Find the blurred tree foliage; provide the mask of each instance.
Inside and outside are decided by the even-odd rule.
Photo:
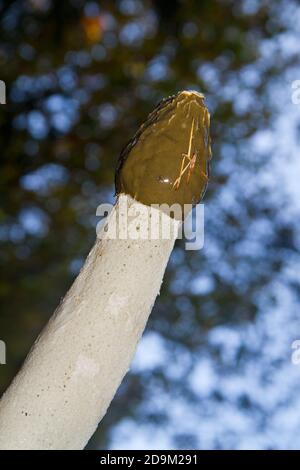
[[[33,341],[74,279],[94,239],[95,211],[99,203],[113,199],[114,169],[120,150],[158,100],[181,89],[192,88],[204,92],[212,115],[213,177],[206,198],[206,248],[199,252],[185,252],[182,243],[177,244],[167,271],[166,280],[147,329],[157,333],[164,342],[169,362],[178,365],[177,375],[158,365],[150,370],[134,370],[128,375],[107,415],[89,446],[108,446],[115,425],[127,417],[138,423],[149,422],[164,424],[168,418],[167,410],[150,407],[151,395],[162,391],[175,396],[183,396],[197,407],[200,399],[189,386],[188,378],[199,355],[208,350],[223,373],[242,366],[249,352],[243,347],[229,365],[223,364],[220,351],[208,343],[206,334],[218,325],[236,325],[253,321],[258,312],[260,296],[284,267],[288,255],[296,251],[293,225],[281,218],[278,211],[284,203],[284,195],[270,182],[258,177],[270,170],[271,156],[266,153],[255,154],[249,143],[255,132],[271,128],[278,109],[269,92],[283,69],[295,64],[296,56],[282,53],[279,40],[289,28],[283,9],[293,11],[294,2],[211,0],[167,1],[127,0],[94,2],[46,0],[0,1],[0,78],[7,84],[7,104],[0,107],[1,144],[0,201],[0,230],[1,252],[0,294],[1,302],[0,337],[7,342],[8,365],[1,367],[0,386],[3,392],[21,364]],[[174,430],[174,445],[189,446],[194,445],[193,436],[185,436]],[[218,401],[226,400],[221,391],[214,391],[210,399]],[[248,397],[239,397],[239,406],[250,406]],[[180,369],[183,356],[188,359]],[[271,295],[264,301],[275,302]],[[266,52],[272,42],[272,54]]]

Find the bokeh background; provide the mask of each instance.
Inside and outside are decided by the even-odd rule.
[[[182,89],[194,89],[205,93],[212,120],[211,132],[213,153],[212,177],[205,201],[205,245],[202,251],[185,251],[182,241],[177,243],[168,266],[164,284],[131,369],[88,448],[197,449],[300,449],[300,367],[291,362],[292,342],[300,338],[299,285],[299,181],[300,106],[292,103],[292,81],[299,79],[299,40],[300,8],[297,1],[215,0],[127,0],[94,2],[46,0],[0,1],[0,77],[7,85],[7,105],[0,105],[1,166],[0,171],[0,303],[0,338],[7,343],[7,365],[0,365],[0,392],[4,391],[20,366],[33,342],[77,274],[95,238],[96,208],[101,202],[114,201],[114,167],[122,147],[159,100]]]

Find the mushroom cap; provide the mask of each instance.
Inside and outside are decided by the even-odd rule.
[[[209,132],[210,116],[204,101],[204,96],[196,91],[181,91],[175,95],[162,100],[150,114],[121,152],[116,171],[116,194],[123,193],[128,194],[140,202],[147,205],[167,204],[168,205],[179,204],[182,208],[186,205],[196,205],[203,197],[207,186],[209,175],[209,162],[211,158],[211,152]]]

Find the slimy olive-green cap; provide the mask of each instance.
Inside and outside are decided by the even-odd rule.
[[[196,91],[181,91],[175,95],[162,100],[151,113],[122,151],[120,155],[116,172],[116,194],[124,193],[128,194],[138,201],[146,205],[159,204],[180,204],[183,208],[185,204],[193,205],[201,201],[206,189],[209,177],[209,162],[211,158],[211,152],[209,131],[210,117],[208,110],[204,102],[204,96]]]

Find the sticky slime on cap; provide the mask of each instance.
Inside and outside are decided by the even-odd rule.
[[[180,204],[183,208],[185,204],[197,204],[203,197],[209,180],[209,162],[211,158],[211,152],[209,132],[210,116],[207,108],[204,103],[204,95],[194,91],[183,91],[161,101],[151,113],[122,151],[119,158],[116,173],[116,194],[123,193],[128,194],[138,201],[146,205],[159,204]]]

